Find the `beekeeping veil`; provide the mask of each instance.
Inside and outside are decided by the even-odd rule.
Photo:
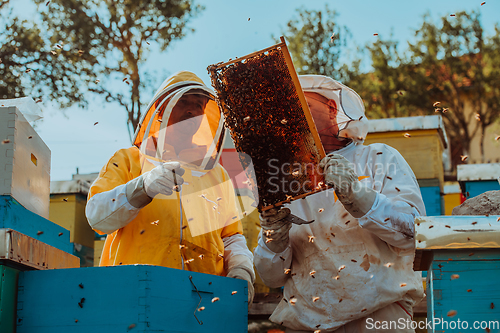
[[[300,75],[299,80],[302,88],[304,92],[311,92],[320,94],[332,102],[336,111],[335,120],[339,128],[332,134],[338,138],[348,138],[359,143],[363,143],[368,131],[368,121],[365,115],[365,110],[363,102],[360,96],[352,89],[329,77],[320,75]]]
[[[135,133],[133,144],[138,147],[143,154],[162,161],[177,160],[190,164],[190,168],[197,168],[203,170],[211,169],[218,161],[224,135],[222,115],[214,99],[214,93],[211,89],[204,85],[203,81],[191,72],[181,71],[166,79],[155,94],[146,111],[142,117]],[[193,95],[203,96],[205,101],[203,114],[189,119],[185,119],[174,124],[169,124],[173,109],[184,96]],[[180,140],[181,136],[185,134],[186,130],[193,130],[192,145],[180,151],[176,149],[174,141]]]

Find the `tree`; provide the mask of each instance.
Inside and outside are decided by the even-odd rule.
[[[149,87],[148,80],[152,78],[143,69],[147,53],[153,46],[157,46],[161,51],[165,51],[173,41],[183,38],[190,30],[186,24],[204,8],[190,0],[153,0],[147,1],[121,0],[32,0],[37,4],[43,25],[41,42],[21,56],[22,59],[33,58],[33,72],[49,79],[40,91],[48,92],[51,99],[56,100],[62,107],[77,103],[85,107],[90,92],[102,95],[106,101],[116,102],[127,111],[127,123],[130,137],[137,126],[142,115],[141,104],[141,91]]]
[[[480,15],[474,11],[470,13],[462,12],[453,17],[443,17],[439,27],[430,22],[428,16],[424,17],[424,22],[421,28],[416,31],[417,42],[409,44],[412,60],[415,65],[411,75],[417,78],[411,92],[414,96],[413,103],[418,107],[432,114],[435,110],[432,106],[439,102],[439,107],[437,111],[444,111],[445,107],[448,112],[443,113],[446,129],[453,145],[452,156],[454,164],[460,163],[460,155],[467,155],[470,150],[470,142],[473,137],[481,133],[480,145],[481,155],[484,159],[484,151],[483,146],[485,129],[497,120],[500,114],[499,108],[500,92],[498,86],[499,81],[498,76],[500,63],[498,53],[498,43],[500,36],[498,27],[493,37],[486,37],[480,22]]]
[[[286,38],[288,45],[296,70],[298,74],[316,74],[330,76],[336,78],[344,76],[341,63],[340,64],[341,52],[350,38],[350,34],[347,28],[339,26],[335,23],[337,15],[335,11],[330,10],[326,4],[325,10],[308,10],[301,8],[296,10],[299,16],[298,18],[294,18],[287,23],[286,30],[282,31],[282,35]]]
[[[4,1],[0,3],[0,24],[3,32],[0,36],[0,77],[0,99],[16,98],[26,95],[32,95],[37,99],[41,96],[43,84],[39,85],[36,83],[41,82],[48,84],[51,78],[36,70],[38,61],[42,58],[47,56],[39,51],[45,47],[45,42],[40,36],[41,32],[37,25],[15,17],[11,19],[8,17],[13,17],[11,8],[9,8],[9,1]]]

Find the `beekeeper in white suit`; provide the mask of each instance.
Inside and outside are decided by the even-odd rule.
[[[299,78],[327,156],[319,163],[325,174],[325,181],[335,189],[320,192],[292,202],[280,210],[273,209],[260,214],[262,231],[254,256],[254,263],[261,278],[269,287],[278,288],[284,286],[284,296],[269,319],[286,327],[288,332],[414,332],[409,325],[401,324],[412,320],[412,307],[423,298],[422,274],[413,271],[414,249],[414,218],[426,214],[417,180],[404,158],[394,149],[384,144],[362,145],[368,128],[362,99],[351,89],[327,76],[305,75]],[[293,226],[284,220],[290,210],[294,215],[314,223]]]

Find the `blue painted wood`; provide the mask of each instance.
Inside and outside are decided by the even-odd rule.
[[[500,249],[482,249],[462,250],[434,250],[434,257],[428,272],[427,283],[428,321],[438,323],[429,332],[465,332],[467,327],[472,332],[475,324],[485,326],[473,331],[482,332],[488,332],[484,329],[489,325],[490,333],[500,333]]]
[[[481,194],[488,191],[495,190],[500,190],[500,185],[498,181],[496,180],[489,180],[485,181],[467,181],[465,182],[465,186],[466,194],[469,193],[469,195],[466,199],[471,198]]]
[[[9,228],[66,252],[71,253],[73,252],[73,246],[70,242],[70,232],[66,229],[30,211],[25,208],[13,198],[10,196],[4,195],[0,197],[0,228]]]
[[[17,285],[19,270],[2,265],[0,265],[0,332],[5,333],[15,333],[16,305]]]
[[[156,332],[187,332],[194,333],[229,332],[234,333],[247,332],[248,318],[247,283],[241,280],[156,266],[140,265],[100,267],[21,272],[19,280],[18,307],[18,320],[17,333],[71,333]],[[213,297],[219,297],[218,301],[212,303]],[[201,307],[205,307],[204,311],[195,311]],[[238,291],[233,296],[232,291]]]
[[[420,187],[420,189],[426,210],[426,216],[435,216],[442,215],[442,200],[439,186],[434,186],[430,187]]]

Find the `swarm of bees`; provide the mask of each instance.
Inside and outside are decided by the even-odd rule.
[[[259,197],[258,209],[290,201],[294,198],[316,190],[317,185],[323,177],[316,174],[314,168],[308,168],[302,172],[296,172],[290,165],[297,163],[305,165],[317,164],[320,160],[320,153],[314,142],[313,136],[302,107],[290,70],[286,62],[283,48],[278,46],[223,64],[210,65],[207,69],[211,77],[211,82],[218,96],[217,101],[224,114],[226,125],[229,129],[237,151],[241,152],[240,161],[245,169],[249,170],[250,162],[254,167],[254,171],[248,171],[248,177],[255,197]],[[280,169],[276,176],[282,190],[278,192],[269,180],[270,160]],[[290,168],[282,167],[289,164]]]

